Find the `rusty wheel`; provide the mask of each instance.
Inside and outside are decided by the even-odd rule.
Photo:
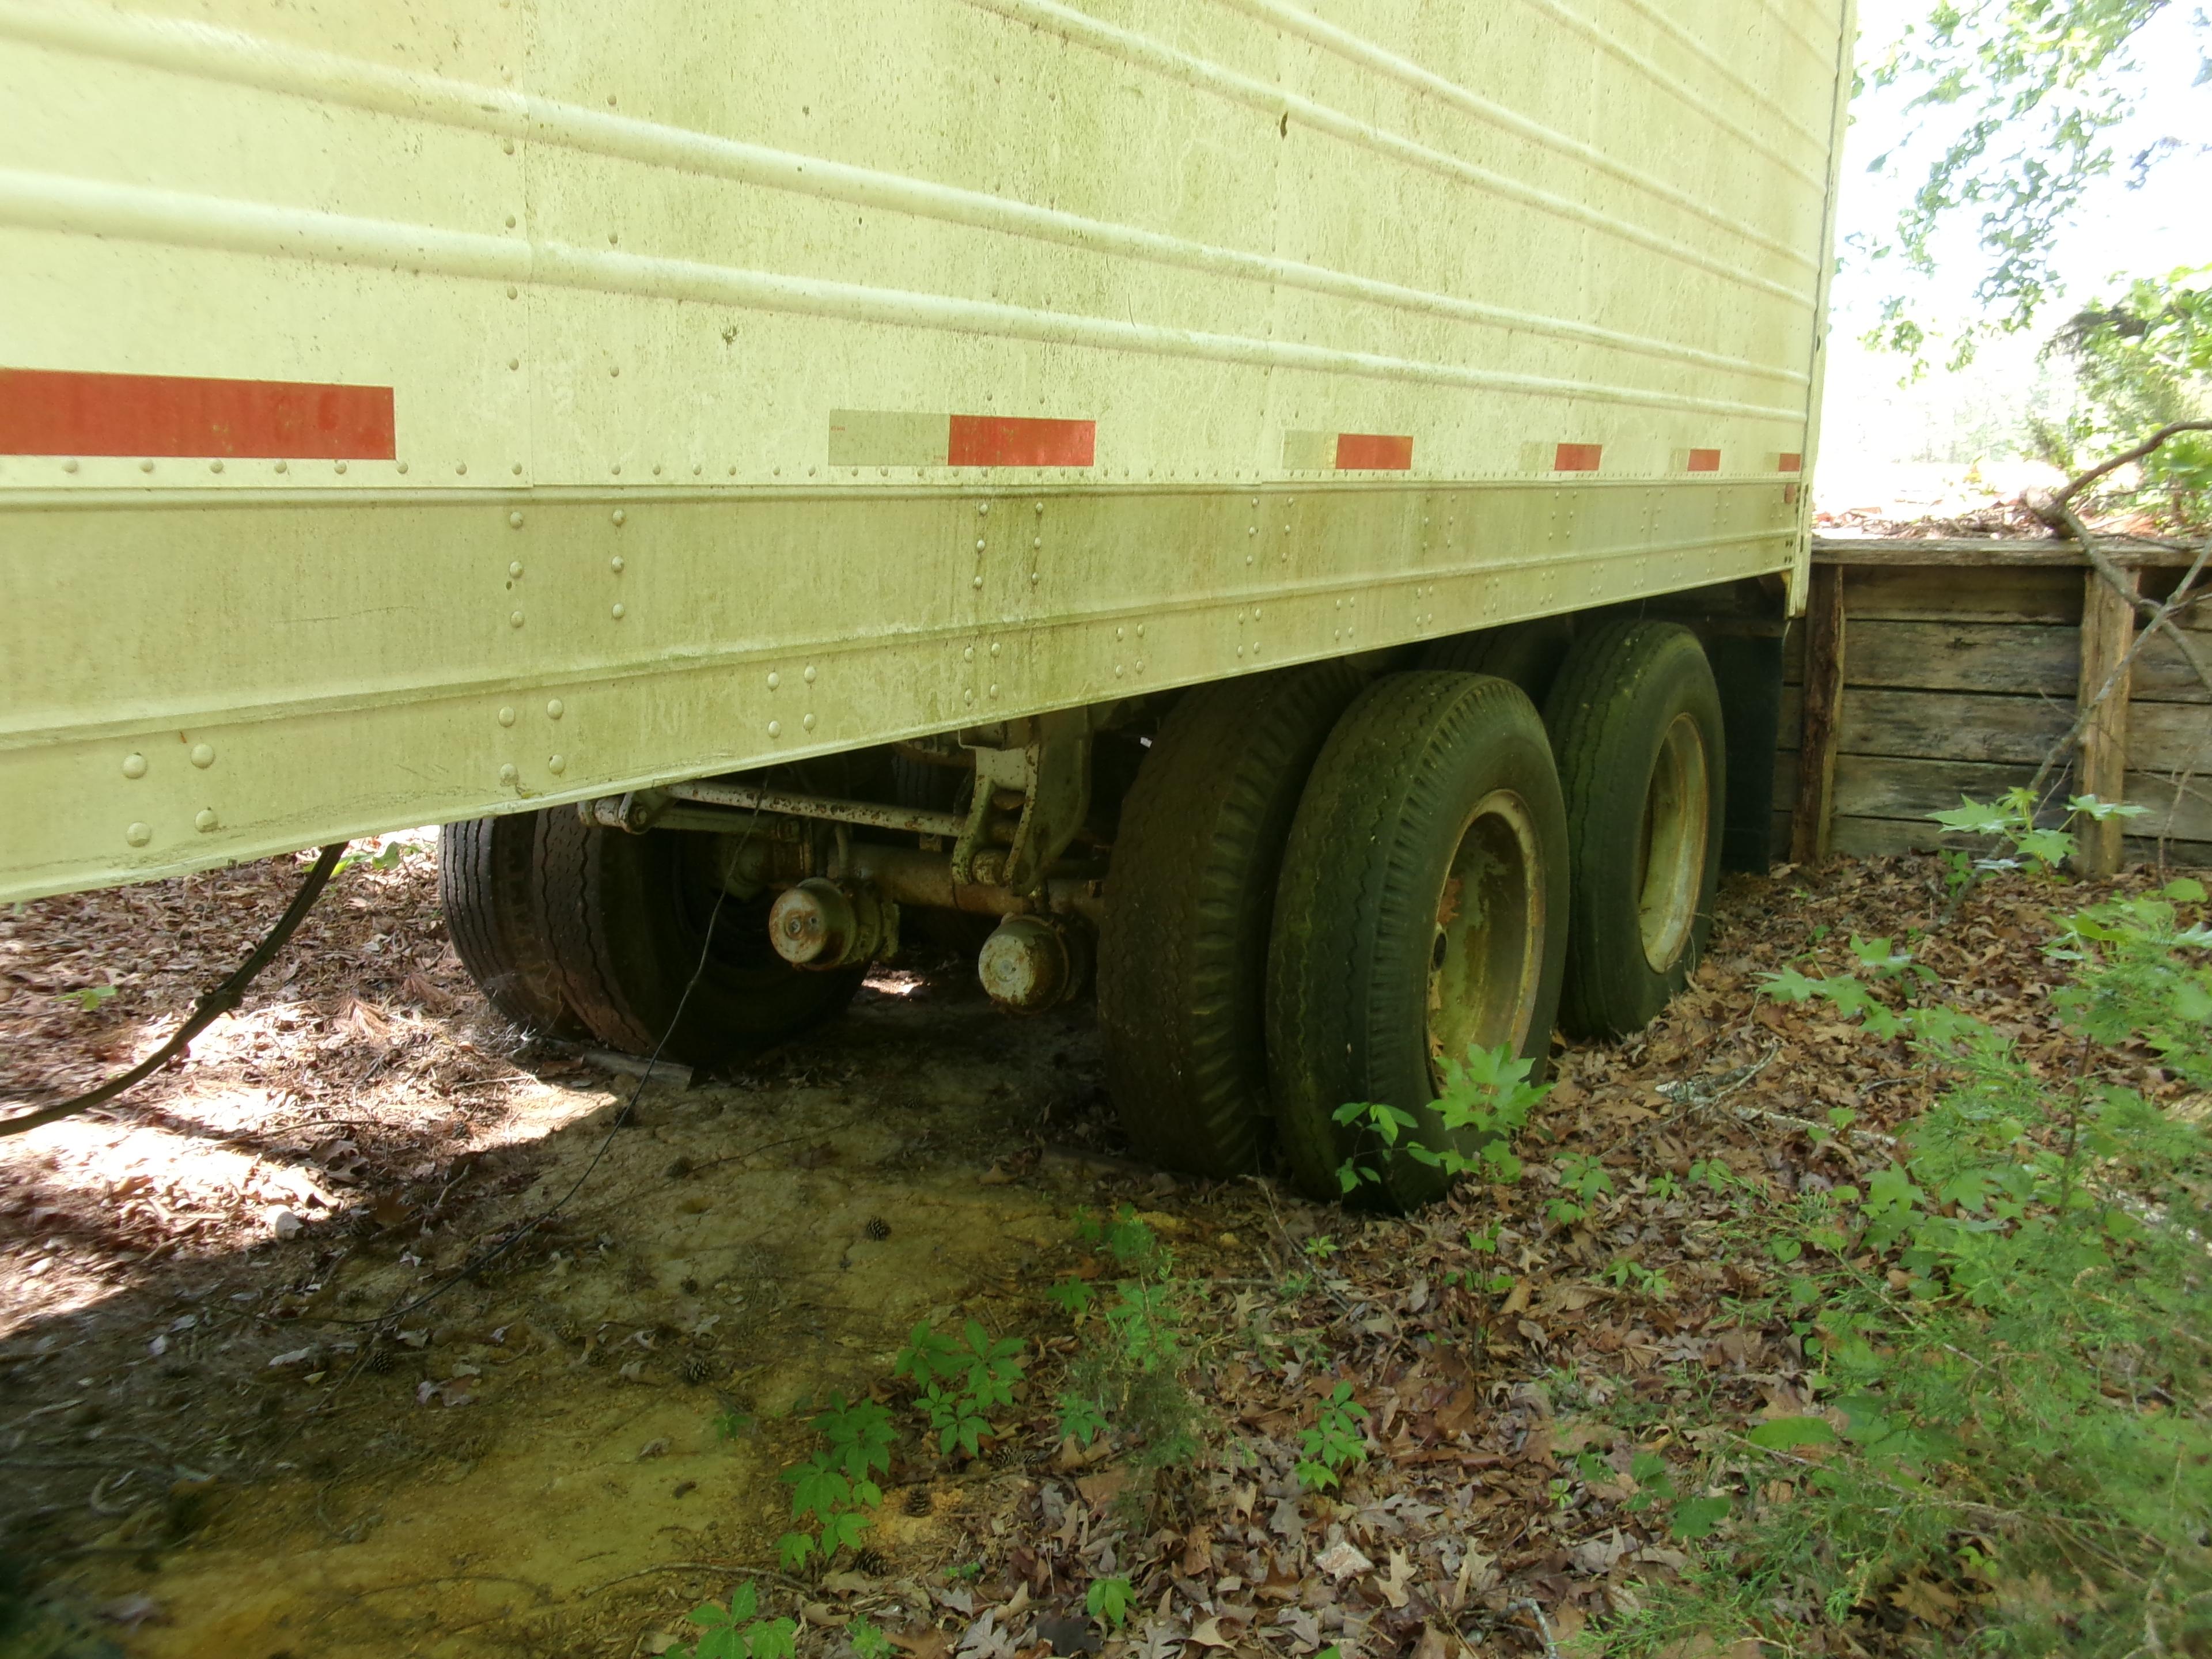
[[[1413,1114],[1410,1140],[1434,1149],[1448,1138],[1435,1108],[1440,1060],[1501,1045],[1540,1063],[1547,1052],[1563,972],[1567,836],[1559,782],[1541,720],[1524,693],[1504,679],[1429,670],[1376,681],[1345,714],[1316,764],[1288,840],[1275,908],[1267,1018],[1271,1092],[1279,1129],[1299,1188],[1316,1199],[1335,1198],[1358,1132],[1334,1120],[1346,1103],[1384,1103]],[[1441,1170],[1400,1152],[1383,1159],[1374,1197],[1401,1209],[1431,1201],[1449,1184]]]

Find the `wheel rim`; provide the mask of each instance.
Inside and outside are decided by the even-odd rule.
[[[1502,1044],[1516,1054],[1526,1046],[1534,1013],[1545,927],[1541,851],[1533,814],[1518,794],[1501,789],[1481,799],[1463,830],[1438,901],[1427,985],[1427,1043],[1432,1084],[1441,1089],[1443,1060],[1462,1060],[1471,1046],[1492,1049]]]
[[[1711,826],[1707,757],[1703,734],[1692,714],[1677,714],[1662,737],[1647,791],[1639,836],[1639,930],[1644,957],[1654,971],[1668,972],[1678,959],[1695,923],[1702,886]]]

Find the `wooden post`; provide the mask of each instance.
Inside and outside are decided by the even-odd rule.
[[[1832,801],[1838,723],[1844,684],[1845,629],[1843,567],[1816,563],[1811,569],[1805,620],[1806,639],[1802,686],[1802,718],[1797,790],[1791,826],[1791,861],[1801,864],[1817,863],[1828,855],[1833,814]]]
[[[2081,662],[2076,711],[2086,710],[2104,692],[2080,738],[2073,793],[2095,795],[2100,801],[2116,805],[2124,799],[2130,671],[2121,666],[2134,641],[2136,613],[2131,599],[2139,584],[2139,572],[2130,568],[2122,572],[2129,592],[2124,596],[2093,569],[2087,575],[2081,635]],[[2124,821],[2115,818],[2077,824],[2076,868],[2086,876],[2110,876],[2120,868]]]

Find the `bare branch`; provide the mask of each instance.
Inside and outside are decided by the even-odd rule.
[[[2198,420],[2171,423],[2130,449],[2113,456],[2069,481],[2051,499],[2051,507],[2062,509],[2083,489],[2122,466],[2149,456],[2174,435],[2189,431],[2212,431],[2212,420]],[[2048,514],[2031,503],[2031,509],[2049,522],[2052,522]]]

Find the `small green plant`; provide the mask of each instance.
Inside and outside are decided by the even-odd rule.
[[[1317,1403],[1315,1425],[1301,1431],[1303,1455],[1295,1469],[1301,1486],[1311,1492],[1333,1489],[1339,1485],[1342,1472],[1364,1463],[1366,1453],[1362,1424],[1370,1413],[1352,1396],[1352,1384],[1341,1381]]]
[[[374,852],[349,853],[341,858],[332,873],[341,873],[357,866],[380,871],[388,871],[398,866],[415,848],[406,842],[396,840],[386,840]]]
[[[1328,1235],[1315,1235],[1305,1241],[1302,1247],[1304,1254],[1311,1260],[1323,1263],[1338,1253],[1340,1248],[1333,1237]]]
[[[687,1659],[793,1659],[797,1625],[792,1619],[759,1620],[757,1591],[750,1583],[741,1583],[731,1593],[726,1606],[708,1602],[688,1613],[688,1620],[702,1631],[695,1644],[681,1650]]]
[[[1073,1315],[1087,1338],[1068,1366],[1067,1384],[1059,1399],[1061,1431],[1084,1443],[1110,1430],[1127,1434],[1136,1442],[1134,1463],[1146,1472],[1182,1461],[1196,1449],[1200,1416],[1196,1401],[1183,1380],[1189,1360],[1183,1322],[1193,1288],[1176,1275],[1173,1256],[1133,1210],[1125,1206],[1109,1224],[1079,1212],[1077,1237],[1129,1271],[1103,1292],[1058,1298]]]
[[[895,1644],[885,1632],[865,1617],[854,1616],[846,1627],[847,1638],[858,1659],[890,1659],[895,1650]]]
[[[2015,786],[1994,803],[1984,804],[1963,797],[1960,807],[1928,815],[1948,833],[1983,837],[1998,843],[1992,850],[1970,860],[1961,854],[1947,860],[1947,880],[1954,892],[1963,890],[1980,873],[2024,869],[2037,876],[2050,878],[2077,849],[2071,826],[2080,818],[2098,822],[2142,816],[2148,810],[2138,805],[2101,802],[2094,793],[2069,797],[2062,822],[2056,825],[2037,825],[2038,802],[2030,790]]]
[[[811,1561],[826,1561],[842,1549],[857,1548],[869,1522],[866,1511],[880,1504],[883,1494],[872,1477],[888,1470],[893,1436],[888,1411],[871,1400],[848,1403],[842,1395],[832,1395],[829,1404],[811,1423],[825,1443],[804,1462],[784,1471],[782,1480],[793,1487],[792,1504],[794,1527],[779,1540],[779,1552],[786,1570],[799,1569]]]
[[[967,1320],[958,1339],[935,1331],[925,1322],[916,1326],[894,1361],[894,1376],[909,1378],[918,1388],[917,1407],[939,1436],[940,1454],[950,1455],[957,1446],[969,1458],[978,1455],[981,1438],[993,1431],[988,1413],[1012,1405],[1014,1388],[1024,1376],[1023,1344],[1018,1339],[994,1340],[979,1321]]]
[[[1455,1176],[1471,1175],[1487,1181],[1510,1184],[1521,1177],[1522,1164],[1511,1149],[1511,1141],[1552,1087],[1529,1082],[1535,1061],[1516,1057],[1505,1044],[1492,1049],[1470,1046],[1464,1060],[1442,1060],[1443,1085],[1432,1105],[1444,1144],[1436,1148],[1410,1137],[1421,1121],[1404,1108],[1377,1103],[1346,1103],[1334,1112],[1334,1121],[1357,1130],[1356,1150],[1339,1166],[1338,1179],[1346,1195],[1382,1181],[1381,1164],[1400,1153]],[[1471,1154],[1460,1148],[1470,1141],[1475,1149]]]
[[[1127,1622],[1136,1597],[1132,1582],[1125,1576],[1111,1576],[1093,1580],[1088,1588],[1085,1597],[1085,1611],[1111,1631],[1120,1631]]]
[[[116,994],[118,988],[111,984],[94,984],[57,994],[57,1000],[72,1004],[81,1011],[88,1012],[95,1012]]]
[[[1613,1192],[1612,1180],[1597,1157],[1587,1154],[1568,1153],[1553,1161],[1553,1167],[1559,1180],[1559,1194],[1546,1202],[1545,1213],[1555,1224],[1571,1225],[1587,1218],[1597,1200]]]
[[[1672,1293],[1674,1286],[1663,1272],[1652,1269],[1626,1256],[1615,1257],[1601,1276],[1603,1279],[1617,1287],[1660,1301],[1666,1300]]]

